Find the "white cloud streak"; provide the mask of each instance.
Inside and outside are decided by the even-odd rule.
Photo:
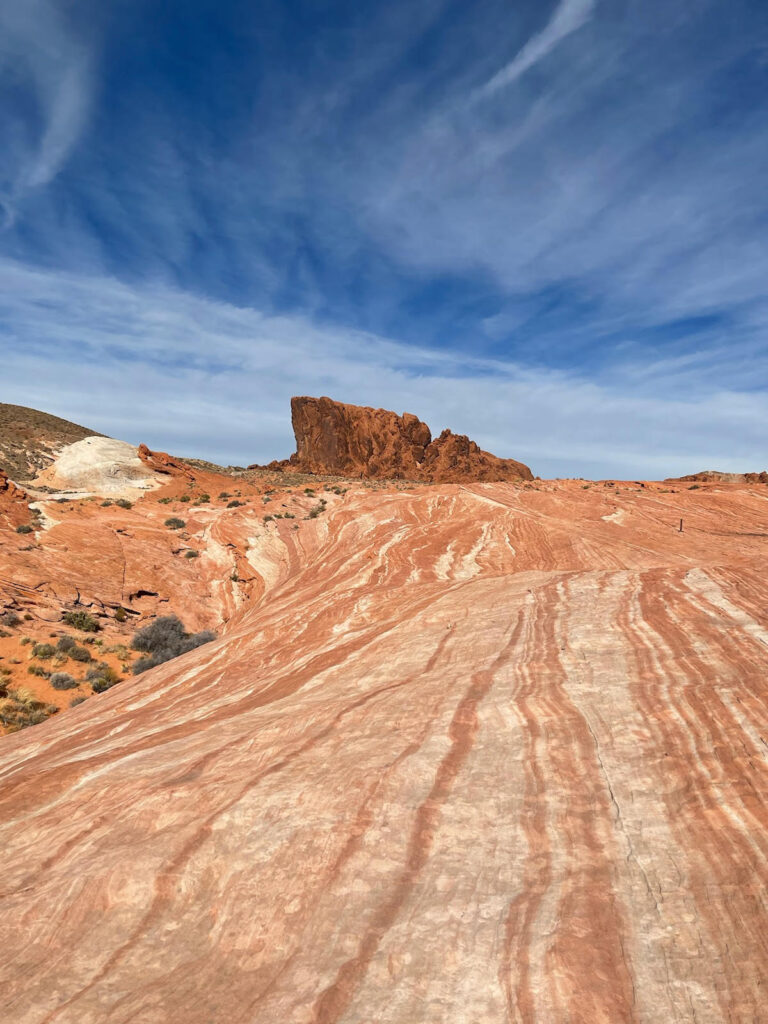
[[[561,0],[551,19],[541,31],[529,39],[512,61],[499,70],[477,93],[477,98],[490,96],[520,78],[523,74],[553,51],[562,40],[584,25],[593,14],[597,0]]]
[[[86,124],[91,102],[92,86],[92,60],[88,49],[71,29],[55,0],[23,0],[25,2],[0,4],[0,84],[26,88],[36,105],[37,131],[30,131],[30,117],[19,111],[19,122],[3,155],[4,175],[9,191],[0,200],[8,222],[12,222],[16,205],[28,191],[48,184],[60,171],[80,137]]]

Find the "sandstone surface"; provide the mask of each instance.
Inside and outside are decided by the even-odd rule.
[[[56,491],[105,496],[127,496],[159,487],[163,482],[161,477],[139,457],[139,450],[129,443],[100,436],[89,436],[64,448],[33,482],[33,486],[44,486]]]
[[[225,623],[218,641],[118,686],[34,728],[0,740],[0,842],[3,848],[0,1019],[15,1024],[205,1024],[242,1021],[248,1024],[566,1024],[764,1021],[768,970],[768,701],[768,493],[763,485],[707,484],[694,490],[620,483],[545,482],[337,489],[314,518],[264,522],[251,508],[190,508],[190,541],[252,577],[249,594],[198,558],[189,569],[220,589],[215,603]],[[83,503],[40,541],[65,555],[81,515],[94,535],[93,550],[129,567],[133,544],[107,538],[107,509]],[[141,564],[161,566],[161,515],[155,491],[112,522],[150,544]],[[179,613],[196,611],[203,591],[176,574],[163,584],[179,590]],[[306,495],[280,495],[298,511]]]
[[[404,479],[429,482],[499,481],[532,478],[530,468],[514,460],[502,459],[483,451],[465,436],[445,430],[434,441],[428,426],[411,413],[400,415],[390,411],[338,403],[329,398],[295,397],[291,400],[292,422],[298,451],[288,460],[292,466],[305,472],[380,479]]]

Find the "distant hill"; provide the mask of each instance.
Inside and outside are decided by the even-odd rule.
[[[62,448],[90,436],[105,436],[98,432],[55,416],[30,408],[0,402],[0,466],[10,478],[18,482],[23,482],[33,479],[39,471],[47,467]]]
[[[676,478],[669,478],[666,482],[688,482],[729,483],[768,483],[768,472],[764,471],[758,472],[737,473],[708,470]]]

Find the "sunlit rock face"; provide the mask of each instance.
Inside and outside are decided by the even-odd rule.
[[[433,442],[429,427],[414,415],[339,403],[327,398],[296,397],[291,400],[292,421],[298,449],[290,461],[292,466],[306,472],[380,479],[402,479],[431,482],[530,480],[532,475],[529,467],[510,459],[502,459],[483,451],[465,436],[446,430]]]
[[[201,537],[226,528],[231,551],[247,537],[254,596],[231,614],[219,640],[99,695],[43,724],[0,740],[0,841],[3,850],[1,940],[2,1020],[24,1024],[207,1024],[211,1022],[388,1024],[745,1022],[765,1019],[766,949],[768,589],[765,567],[768,508],[765,485],[705,485],[694,490],[627,485],[497,483],[377,490],[356,487],[329,498],[324,515],[246,529],[248,509],[206,511]]]

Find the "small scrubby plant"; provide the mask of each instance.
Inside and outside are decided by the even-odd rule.
[[[164,521],[164,525],[169,528],[175,530],[182,529],[186,525],[185,521],[177,517],[170,517]]]
[[[10,610],[0,614],[0,624],[13,628],[20,624],[21,620],[17,614]]]
[[[47,643],[39,643],[34,645],[32,652],[32,656],[44,660],[52,658],[56,652],[56,648],[52,645]]]
[[[190,559],[196,558],[199,556],[199,552],[195,550],[191,549],[185,552],[185,558]]]
[[[130,509],[133,507],[132,502],[124,498],[120,498],[115,501],[115,505],[121,508],[126,509]]]
[[[29,534],[33,532],[33,527],[27,524],[20,524],[16,529],[16,534]]]
[[[135,634],[131,643],[133,649],[141,652],[145,655],[134,663],[132,670],[134,674],[139,674],[215,639],[216,635],[211,631],[205,631],[195,634],[188,633],[180,619],[176,615],[162,616]]]
[[[93,616],[86,612],[82,611],[74,611],[72,612],[65,612],[62,617],[62,621],[71,626],[83,632],[97,632],[101,629],[98,622]]]
[[[100,663],[98,666],[90,670],[86,676],[86,680],[90,683],[92,691],[96,693],[104,692],[119,682],[121,678],[117,672],[106,663]]]
[[[64,672],[54,672],[50,678],[50,683],[53,688],[57,690],[66,690],[75,688],[78,684],[74,677],[68,673]]]

